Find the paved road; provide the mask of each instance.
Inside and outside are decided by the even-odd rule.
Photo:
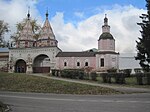
[[[47,76],[43,74],[29,74],[32,75],[41,77],[48,78],[57,80],[61,80],[64,81],[77,83],[90,85],[97,86],[105,87],[115,89],[115,90],[127,93],[150,93],[150,89],[146,88],[138,88],[132,87],[118,86],[114,86],[113,84],[113,86],[109,84],[110,85],[106,84],[102,84],[94,83],[86,82],[83,80],[79,80],[81,81],[77,80],[69,79],[54,77]]]
[[[12,112],[149,112],[150,110],[150,93],[135,94],[119,95],[108,95],[110,96],[104,95],[95,96],[85,95],[87,96],[79,95],[61,95],[53,94],[33,93],[22,93],[8,92],[4,92],[0,91],[0,100],[10,105],[12,109]]]

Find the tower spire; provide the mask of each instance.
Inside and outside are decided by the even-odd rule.
[[[107,14],[105,14],[104,23],[104,25],[108,25],[108,21]]]
[[[104,25],[102,27],[102,31],[103,33],[106,32],[110,33],[110,26],[108,25],[108,21],[107,14],[105,14],[104,21]]]
[[[48,19],[48,9],[47,7],[46,15],[46,19]]]
[[[30,16],[30,6],[28,6],[28,12],[27,17],[29,20]]]

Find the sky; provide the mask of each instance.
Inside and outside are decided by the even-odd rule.
[[[10,32],[4,36],[6,40],[10,41],[10,35],[13,35],[14,32],[16,32],[16,24],[22,21],[26,16],[28,11],[28,7],[30,7],[31,18],[37,20],[38,24],[42,26],[45,20],[45,14],[48,9],[49,15],[49,20],[56,38],[58,40],[59,48],[65,51],[84,51],[93,48],[98,48],[98,39],[102,32],[101,28],[103,24],[105,14],[107,14],[108,19],[111,30],[110,28],[111,33],[115,39],[116,45],[116,51],[122,53],[132,53],[136,52],[136,41],[141,35],[139,31],[141,28],[136,24],[142,20],[139,17],[141,14],[146,13],[146,4],[145,0],[0,0],[0,20],[3,20],[9,24]]]

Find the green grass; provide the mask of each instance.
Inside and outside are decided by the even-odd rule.
[[[7,91],[24,92],[30,92],[47,93],[65,94],[89,94],[100,95],[117,94],[121,94],[121,92],[116,91],[112,89],[101,87],[88,85],[73,83],[69,82],[61,81],[50,79],[40,77],[32,76],[24,74],[18,74],[12,73],[14,74],[4,73],[0,73],[0,90],[3,91]]]

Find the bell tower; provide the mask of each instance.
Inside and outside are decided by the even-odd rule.
[[[108,19],[106,14],[105,13],[104,24],[102,27],[102,33],[99,38],[98,43],[98,50],[101,51],[111,51],[115,52],[115,40],[113,36],[111,35],[110,30],[110,26],[108,24]]]

